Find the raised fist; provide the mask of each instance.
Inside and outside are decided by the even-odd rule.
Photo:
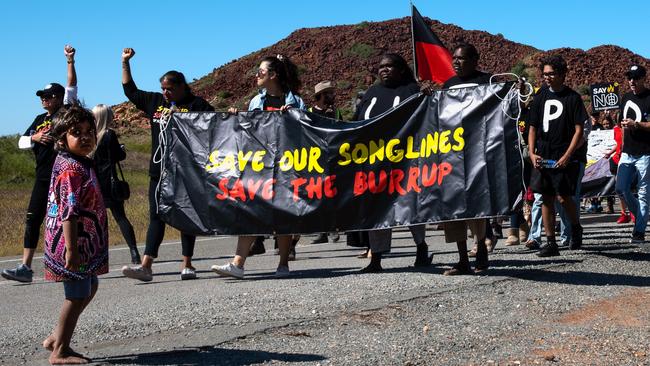
[[[131,59],[135,54],[135,53],[134,49],[130,48],[124,48],[122,54],[122,59],[123,61],[127,61]]]
[[[65,45],[64,48],[64,54],[68,60],[72,61],[74,58],[76,52],[75,48],[70,45]]]

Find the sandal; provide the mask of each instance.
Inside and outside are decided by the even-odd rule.
[[[457,264],[450,269],[443,272],[443,275],[447,276],[468,275],[472,275],[475,273],[474,272],[469,265],[461,267]]]

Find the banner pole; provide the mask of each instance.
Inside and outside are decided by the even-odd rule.
[[[413,69],[415,80],[419,82],[417,67],[416,51],[414,33],[414,24],[413,20],[414,8],[413,1],[409,0],[409,2],[411,10],[411,29],[412,39],[413,61]]]

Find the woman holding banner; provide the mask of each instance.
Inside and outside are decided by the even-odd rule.
[[[280,55],[263,58],[255,75],[260,92],[250,101],[248,110],[278,111],[283,112],[291,108],[306,109],[303,100],[297,95],[302,84],[298,77],[297,68],[287,57]],[[256,236],[239,236],[235,255],[232,261],[224,265],[212,265],[212,270],[221,275],[242,279],[244,275],[244,265]],[[277,242],[280,259],[275,275],[280,278],[290,276],[288,263],[290,251],[297,241],[292,235],[278,235]],[[230,108],[229,113],[237,113],[238,109]]]
[[[401,55],[393,53],[385,53],[380,58],[378,70],[379,82],[370,87],[364,95],[353,117],[354,121],[369,119],[379,115],[394,107],[411,96],[420,92],[420,87],[414,77],[414,73]],[[392,237],[392,229],[382,229],[350,234],[366,237],[370,247],[371,263],[361,271],[365,273],[374,273],[382,271],[381,263],[382,255],[390,250]],[[426,224],[408,226],[417,246],[416,259],[414,265],[417,267],[430,265],[432,258],[428,256],[428,247],[425,241]]]

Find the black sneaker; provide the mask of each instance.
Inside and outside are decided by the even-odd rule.
[[[414,264],[415,267],[426,267],[430,265],[431,265],[433,256],[429,256],[428,253],[428,246],[425,242],[421,244],[417,245],[416,254],[416,258]]]
[[[645,243],[645,238],[644,233],[637,232],[633,232],[630,242],[632,244],[641,244]]]
[[[582,244],[582,239],[583,229],[581,225],[573,225],[572,228],[570,247],[571,250],[576,250],[581,248]]]
[[[549,243],[541,248],[537,254],[538,257],[544,257],[559,256],[560,254],[557,244],[553,242],[554,243]]]

